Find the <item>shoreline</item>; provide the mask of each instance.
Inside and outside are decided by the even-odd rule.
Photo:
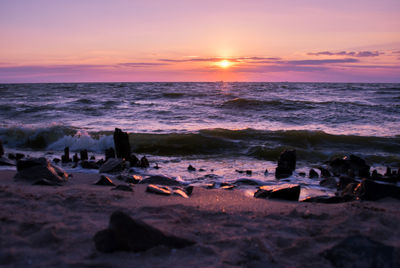
[[[133,192],[112,191],[110,187],[93,185],[99,178],[99,174],[72,173],[72,176],[64,186],[36,186],[15,182],[13,178],[15,171],[0,170],[0,192],[2,203],[2,209],[0,213],[2,242],[1,247],[0,264],[7,266],[82,266],[86,267],[100,265],[104,267],[133,266],[150,267],[154,266],[165,267],[172,265],[179,267],[231,266],[312,267],[333,267],[331,262],[320,253],[331,248],[347,237],[356,234],[365,236],[396,249],[400,248],[400,231],[396,225],[400,220],[399,200],[388,198],[373,202],[367,201],[355,201],[337,204],[323,204],[268,200],[255,198],[240,191],[231,191],[220,189],[206,189],[195,186],[191,196],[188,200],[178,196],[161,196],[145,192],[146,185],[133,185]],[[124,211],[133,218],[141,220],[165,232],[193,240],[197,244],[183,249],[170,249],[160,246],[141,253],[118,252],[107,254],[96,251],[93,240],[94,233],[107,227],[111,213],[118,210]]]

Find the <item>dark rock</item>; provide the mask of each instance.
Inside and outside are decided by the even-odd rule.
[[[32,185],[48,186],[54,186],[54,184],[50,181],[46,179],[40,179],[42,180],[35,181]]]
[[[392,174],[391,169],[392,168],[388,167],[387,166],[386,171],[384,175],[385,176],[391,176]]]
[[[54,163],[58,164],[61,160],[58,158],[54,158],[53,161]]]
[[[129,136],[127,132],[123,132],[121,129],[117,128],[116,127],[113,135],[116,153],[117,158],[120,158],[128,160],[131,156],[131,149],[129,141]]]
[[[173,186],[178,186],[183,184],[180,182],[168,177],[164,176],[154,175],[155,176],[150,176],[144,179],[139,182],[141,184],[155,184]]]
[[[92,161],[84,160],[81,164],[82,168],[87,169],[97,169],[99,168],[98,164],[94,161]]]
[[[77,153],[76,152],[73,156],[73,161],[74,163],[78,163],[79,162],[79,158]]]
[[[139,159],[133,154],[132,154],[129,159],[130,167],[140,167],[140,163],[141,164]]]
[[[96,159],[94,155],[93,154],[90,158],[90,160],[95,160]]]
[[[214,182],[212,183],[206,184],[203,186],[207,189],[214,189],[216,185],[216,183]]]
[[[129,251],[136,252],[145,251],[156,246],[163,245],[169,248],[181,248],[195,244],[195,242],[185,239],[165,234],[159,230],[141,221],[133,219],[125,213],[117,211],[111,215],[110,219],[109,228],[98,232],[95,234],[94,239],[96,249],[101,252],[109,253],[117,251]]]
[[[63,154],[61,158],[62,162],[62,163],[66,163],[71,162],[71,160],[69,154],[69,147],[65,147],[64,152],[64,156]]]
[[[98,181],[93,185],[106,186],[115,186],[115,185],[109,177],[103,175],[102,174],[99,180],[100,181]]]
[[[321,178],[330,178],[332,176],[330,172],[326,169],[322,167],[318,167],[318,168],[321,172]]]
[[[196,171],[196,167],[195,169],[192,165],[189,165],[187,169],[187,170],[191,172],[192,171]]]
[[[312,197],[308,197],[300,202],[318,203],[323,203],[330,204],[341,203],[346,201],[343,197],[337,196],[316,196]]]
[[[300,185],[281,185],[283,186],[276,187],[264,186],[260,186],[258,190],[255,192],[254,197],[256,198],[260,198],[279,199],[293,201],[298,201],[300,194]]]
[[[383,244],[361,235],[356,235],[348,237],[330,249],[324,251],[320,254],[330,261],[334,267],[364,268],[365,267],[400,267],[399,259],[396,256],[396,251],[394,247]]]
[[[331,188],[337,188],[337,182],[335,178],[333,177],[329,177],[331,178],[326,178],[322,180],[321,180],[319,184],[324,187]]]
[[[143,168],[148,168],[150,165],[148,160],[144,155],[140,160],[140,167]]]
[[[138,184],[142,179],[142,177],[138,175],[125,175],[121,174],[117,176],[116,179],[129,183],[134,184]]]
[[[115,150],[111,147],[105,150],[105,161],[109,160],[107,159],[115,158]]]
[[[41,180],[45,180],[54,185],[62,185],[67,182],[68,178],[68,174],[60,168],[51,164],[47,159],[43,158],[30,158],[26,159],[22,159],[17,162],[17,174],[13,177],[17,180],[28,181],[26,182],[34,183]]]
[[[8,159],[13,160],[17,159],[16,158],[15,154],[13,153],[8,153],[7,157],[8,155]]]
[[[304,172],[299,172],[298,175],[302,177],[305,177],[306,175],[306,173]]]
[[[364,179],[361,183],[358,184],[354,191],[356,197],[357,197],[364,200],[370,200],[372,201],[381,199],[386,197],[390,197],[398,199],[400,199],[400,187],[399,187],[394,184],[389,184],[379,183],[368,179]]]
[[[17,161],[25,157],[26,156],[22,153],[16,153],[15,156],[15,158]]]
[[[133,188],[131,186],[125,185],[117,185],[116,187],[111,189],[112,190],[126,191],[133,192]]]
[[[172,190],[167,186],[163,186],[159,185],[149,184],[146,189],[146,192],[162,195],[170,195],[172,194]]]
[[[184,188],[185,191],[188,196],[190,196],[192,194],[194,187],[195,186],[188,186]]]
[[[252,175],[252,170],[246,170],[246,175]]]
[[[14,161],[9,160],[9,159],[4,157],[0,157],[0,166],[15,166],[15,165]]]
[[[359,157],[354,155],[350,155],[349,157],[337,158],[336,158],[328,163],[332,171],[336,176],[345,175],[353,175],[360,177],[364,177],[368,178],[370,176],[369,172],[370,168],[370,166],[366,164],[365,160]]]
[[[220,187],[221,189],[228,190],[232,190],[237,187],[234,185],[224,185]]]
[[[4,154],[4,149],[1,139],[0,141],[0,156],[1,158]]]
[[[359,183],[353,182],[355,183],[350,183],[346,185],[344,189],[341,191],[340,195],[345,198],[348,199],[355,199],[354,191],[356,188],[358,184]]]
[[[268,169],[265,169],[264,174],[266,176],[269,174]]]
[[[89,160],[88,159],[88,153],[86,149],[82,150],[80,152],[80,157],[81,161]]]
[[[286,178],[292,175],[292,172],[295,170],[296,166],[296,150],[286,150],[281,153],[281,154],[278,161],[278,165],[275,172],[275,177],[279,179],[282,178]]]
[[[201,168],[197,171],[202,172],[207,171],[205,169]]]
[[[310,169],[309,174],[309,178],[319,178],[319,174],[313,169]]]
[[[101,173],[109,173],[118,172],[123,170],[123,161],[122,159],[114,158],[109,158],[104,164],[100,166],[99,171]]]
[[[382,178],[382,175],[377,172],[378,171],[374,169],[372,172],[371,177],[371,179],[376,180],[380,180],[378,179]]]
[[[234,185],[250,185],[259,186],[264,184],[260,181],[254,179],[240,178],[233,182]]]
[[[348,176],[340,176],[339,181],[339,183],[337,185],[339,190],[341,190],[345,189],[348,184],[352,183],[356,183],[357,181],[354,179]]]
[[[159,164],[157,162],[153,168],[158,170],[159,169],[161,168],[157,165]]]

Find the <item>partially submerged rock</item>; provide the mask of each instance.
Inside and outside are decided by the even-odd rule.
[[[182,185],[182,183],[173,179],[169,177],[158,175],[153,175],[155,176],[150,176],[144,179],[139,182],[141,184],[155,184],[173,186],[177,186]]]
[[[399,258],[396,257],[396,251],[394,247],[386,245],[362,235],[356,235],[348,237],[330,249],[326,250],[320,254],[332,263],[334,267],[350,267],[354,268],[375,267],[400,267]]]
[[[275,177],[279,179],[282,178],[286,178],[292,175],[292,174],[296,167],[296,150],[286,150],[281,153],[281,154],[278,161],[278,165],[275,172]]]
[[[258,190],[255,192],[254,197],[257,198],[281,199],[283,200],[294,201],[298,201],[300,194],[300,185],[282,185],[277,187],[265,186],[260,186]]]
[[[394,184],[379,183],[368,179],[364,179],[361,183],[360,182],[354,190],[355,197],[360,198],[360,199],[373,201],[388,197],[397,198],[395,199],[400,199],[400,187]]]
[[[302,200],[301,201],[301,202],[314,203],[319,203],[332,204],[341,203],[347,201],[349,201],[344,198],[339,196],[316,196],[312,197],[308,197]]]
[[[108,253],[119,251],[129,251],[136,252],[145,251],[151,248],[161,245],[171,248],[181,248],[193,245],[195,242],[182,238],[165,234],[161,231],[139,220],[133,219],[128,215],[119,211],[115,211],[110,218],[109,228],[96,233],[93,239],[97,250],[101,252]]]
[[[90,160],[91,161],[85,160],[81,163],[82,168],[87,169],[99,169],[99,167],[96,161]]]
[[[71,159],[69,155],[69,147],[65,147],[64,150],[64,156],[63,154],[61,158],[62,162],[62,163],[66,163],[71,162]]]
[[[366,164],[365,160],[355,155],[351,155],[348,157],[346,156],[342,158],[336,158],[329,162],[329,165],[332,171],[336,176],[345,175],[353,176],[362,177],[368,178],[370,175],[370,166]]]
[[[129,183],[134,184],[138,184],[142,179],[142,177],[138,175],[125,175],[121,174],[117,176],[116,179]]]
[[[109,173],[118,172],[123,170],[123,160],[121,159],[114,158],[110,158],[99,168],[99,172],[102,173]]]
[[[259,186],[264,184],[262,182],[255,179],[241,178],[233,182],[234,185],[244,185]]]
[[[17,180],[20,180],[29,182],[33,184],[39,181],[44,180],[51,185],[62,185],[66,183],[68,179],[68,174],[62,169],[58,167],[53,165],[45,158],[30,158],[26,159],[20,160],[17,163],[17,174],[13,177]]]
[[[95,185],[104,186],[115,186],[115,185],[109,177],[103,175],[102,174],[100,178],[95,184]]]
[[[313,169],[310,169],[309,174],[309,178],[319,178],[319,174]]]

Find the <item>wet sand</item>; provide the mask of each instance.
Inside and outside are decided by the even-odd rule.
[[[13,177],[16,171],[0,171],[0,196],[1,200],[0,221],[0,265],[6,267],[222,267],[236,266],[253,267],[333,267],[331,262],[323,257],[321,253],[339,243],[346,237],[357,234],[361,234],[384,244],[400,248],[400,202],[389,198],[374,202],[359,201],[337,204],[319,204],[255,199],[252,195],[253,191],[194,188],[193,193],[189,199],[176,196],[161,196],[144,192],[147,185],[134,185],[134,192],[114,191],[110,187],[93,185],[99,178],[99,174],[75,173],[66,185],[60,187],[48,186],[35,186],[14,182]],[[117,210],[125,212],[133,218],[141,220],[167,233],[193,240],[197,244],[181,249],[169,249],[163,246],[159,246],[142,253],[118,252],[106,254],[97,251],[93,241],[94,233],[107,227],[111,213]],[[114,181],[117,185],[123,182]]]

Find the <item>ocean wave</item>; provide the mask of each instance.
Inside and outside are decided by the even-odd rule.
[[[400,163],[400,136],[388,137],[382,137],[347,135],[335,135],[326,133],[322,131],[294,130],[280,130],[276,131],[249,129],[233,130],[218,128],[214,129],[204,129],[196,132],[188,133],[130,133],[129,138],[133,152],[141,154],[148,154],[164,156],[193,156],[210,155],[226,157],[232,157],[245,156],[272,161],[276,160],[284,149],[297,149],[299,161],[319,162],[327,160],[331,157],[355,153],[377,163]],[[61,151],[68,146],[72,152],[84,149],[92,152],[103,153],[107,148],[114,147],[112,131],[87,132],[74,127],[58,126],[51,126],[47,128],[30,128],[16,127],[0,129],[0,138],[6,147],[17,148],[25,148],[39,150]]]

